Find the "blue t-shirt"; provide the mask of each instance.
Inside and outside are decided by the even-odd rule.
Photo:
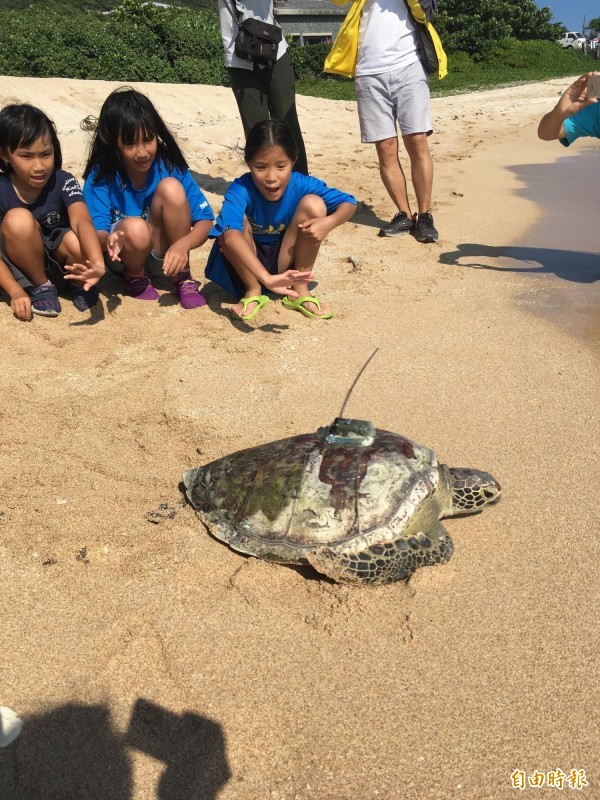
[[[93,168],[84,183],[83,194],[96,229],[110,232],[113,225],[121,220],[131,216],[148,219],[152,200],[159,182],[167,177],[174,177],[183,185],[190,207],[192,224],[202,220],[213,220],[214,216],[206,198],[194,180],[189,170],[183,171],[177,168],[168,169],[162,160],[156,157],[150,169],[146,186],[138,191],[133,187],[128,176],[124,178],[118,173],[114,179],[96,180],[97,168]]]
[[[567,147],[573,142],[580,137],[593,137],[600,138],[600,103],[598,102],[588,106],[564,121],[563,126],[565,134],[565,138],[560,139],[560,142]]]
[[[37,199],[32,203],[25,203],[17,195],[9,175],[0,174],[0,225],[6,213],[13,208],[24,208],[29,210],[40,225],[43,235],[47,236],[57,228],[70,228],[70,223],[68,213],[68,208],[75,203],[84,201],[79,181],[71,174],[62,170],[54,170],[48,181],[41,191]]]
[[[313,194],[322,198],[330,215],[342,202],[357,203],[356,199],[351,195],[329,187],[322,181],[312,176],[292,172],[288,185],[281,199],[277,201],[265,199],[254,183],[251,173],[247,173],[234,181],[226,191],[221,211],[208,237],[216,238],[227,230],[244,230],[244,217],[248,218],[255,240],[261,243],[275,243],[282,237],[290,222],[301,199],[308,194]]]
[[[346,202],[357,205],[356,199],[351,195],[329,187],[319,179],[296,172],[292,172],[288,185],[281,199],[275,202],[264,198],[254,183],[251,173],[247,173],[234,181],[226,192],[221,211],[208,237],[215,239],[228,230],[243,231],[245,216],[250,223],[255,241],[260,244],[273,245],[280,241],[293,217],[299,203],[304,196],[313,194],[322,198],[326,206],[328,214],[333,213],[341,203]],[[244,293],[242,284],[235,272],[222,255],[218,241],[214,241],[205,270],[206,277],[224,288],[234,296],[241,297]]]

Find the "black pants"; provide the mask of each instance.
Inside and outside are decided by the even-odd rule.
[[[292,63],[288,51],[276,63],[274,67],[263,67],[251,70],[230,67],[229,72],[232,87],[238,106],[244,130],[246,134],[256,123],[270,118],[282,120],[288,123],[292,129],[298,150],[298,158],[294,170],[308,175],[306,152],[295,105],[295,82]]]

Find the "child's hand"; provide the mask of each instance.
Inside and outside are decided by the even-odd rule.
[[[598,73],[593,72],[589,72],[577,79],[562,95],[557,105],[557,109],[563,114],[565,118],[573,116],[584,108],[596,102],[596,99],[589,99],[587,96],[587,79]]]
[[[11,296],[11,307],[14,314],[17,318],[23,321],[30,321],[32,318],[32,307],[30,297],[26,292],[23,291]]]
[[[315,244],[319,244],[323,242],[326,237],[331,230],[331,224],[328,218],[318,217],[298,224],[302,237]]]
[[[291,269],[276,275],[270,275],[261,281],[267,289],[276,294],[286,295],[293,298],[301,296],[290,288],[293,283],[298,282],[310,281],[315,276],[310,272],[302,272]]]
[[[175,276],[188,268],[189,260],[189,253],[187,249],[177,242],[176,242],[169,247],[164,256],[163,265],[163,272],[169,276]]]
[[[95,264],[91,261],[87,260],[85,265],[81,264],[65,265],[64,269],[70,274],[64,276],[65,280],[74,280],[86,291],[96,284],[105,272],[104,264]]]
[[[107,238],[106,245],[109,258],[113,261],[121,261],[119,255],[123,247],[125,236],[124,231],[117,230],[112,232]]]

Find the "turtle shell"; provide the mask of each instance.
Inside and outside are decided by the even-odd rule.
[[[398,434],[373,428],[371,423],[358,420],[336,420],[331,427],[237,452],[184,474],[188,497],[213,535],[242,552],[273,560],[291,562],[304,561],[307,552],[323,547],[344,548],[351,539],[355,547],[362,548],[407,536],[413,518],[424,505],[432,505],[425,517],[434,521],[440,518],[441,504],[433,498],[440,481],[437,459],[432,451]]]

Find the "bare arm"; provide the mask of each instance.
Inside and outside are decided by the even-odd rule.
[[[83,264],[65,265],[65,269],[69,274],[65,275],[65,279],[78,281],[86,291],[97,283],[105,273],[104,259],[100,242],[85,202],[77,202],[68,207],[68,211],[71,228],[79,240]]]
[[[597,73],[591,72],[582,76],[571,85],[563,94],[553,110],[546,114],[541,120],[538,127],[538,138],[548,141],[564,138],[565,134],[563,122],[597,100],[587,98],[587,79]]]
[[[24,321],[28,321],[32,319],[31,301],[29,296],[16,280],[7,266],[0,257],[0,287],[9,295],[13,312],[17,318]]]
[[[165,274],[173,276],[177,274],[189,266],[189,252],[194,249],[202,245],[207,239],[211,228],[213,224],[213,220],[200,220],[193,224],[190,232],[171,244],[164,256],[163,267]]]

